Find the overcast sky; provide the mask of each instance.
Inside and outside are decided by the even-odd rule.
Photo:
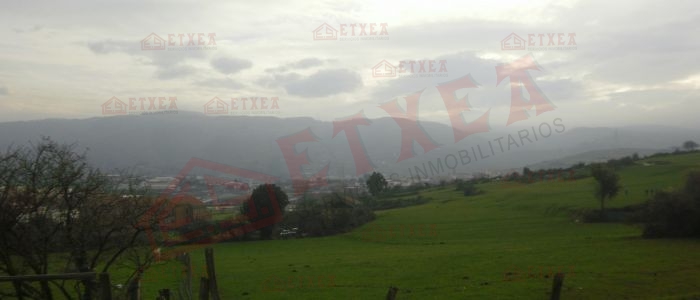
[[[470,75],[479,87],[457,91],[460,97],[467,95],[470,110],[462,115],[466,121],[474,120],[490,109],[490,124],[494,127],[505,126],[509,114],[510,94],[508,79],[497,84],[496,67],[532,53],[540,69],[528,71],[544,95],[557,108],[545,114],[561,118],[573,126],[619,126],[644,124],[700,128],[700,58],[700,6],[696,0],[546,1],[328,1],[120,1],[3,1],[0,17],[0,122],[52,118],[85,118],[102,116],[101,105],[114,96],[126,102],[131,97],[177,97],[177,109],[203,112],[203,105],[215,96],[224,99],[248,97],[279,97],[280,117],[307,116],[327,120],[351,116],[362,110],[370,118],[389,116],[378,105],[423,90],[418,118],[449,124],[447,112],[435,85]],[[384,60],[398,67],[400,60],[446,60],[447,78],[373,78],[372,67]],[[179,51],[163,50],[143,51],[141,41],[153,32],[167,41],[168,36],[194,33],[215,34],[216,49]],[[313,40],[313,31],[324,23],[340,31],[340,24],[375,23],[377,33],[385,22],[388,40],[328,41]],[[542,35],[563,33],[568,47],[570,32],[575,34],[575,50],[502,50],[501,41],[513,32],[527,41],[529,34]]]

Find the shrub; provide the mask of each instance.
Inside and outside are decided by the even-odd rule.
[[[304,236],[322,236],[340,233],[347,232],[374,219],[375,215],[369,207],[359,202],[353,202],[350,198],[344,199],[341,195],[333,194],[326,198],[318,200],[302,200],[294,211],[287,213],[281,225],[286,228],[298,228],[300,233]]]
[[[643,219],[645,224],[643,234],[644,237],[700,237],[700,208],[696,200],[692,199],[686,194],[678,192],[658,192],[653,199],[649,201],[643,213]]]
[[[469,182],[462,187],[462,189],[464,196],[471,196],[480,194],[481,192],[473,183]]]
[[[700,237],[700,172],[696,171],[689,174],[684,188],[677,191],[664,191],[656,193],[653,199],[647,202],[640,214],[640,218],[644,224],[643,236],[652,238],[655,237]]]

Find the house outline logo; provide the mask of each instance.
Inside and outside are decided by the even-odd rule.
[[[338,38],[338,30],[337,30],[331,26],[324,22],[324,23],[319,26],[319,27],[312,31],[314,40],[337,40]],[[320,32],[321,33],[322,29],[325,29],[325,35],[318,36]]]
[[[116,97],[114,96],[108,100],[101,105],[102,109],[102,114],[105,115],[123,115],[127,114],[127,104],[122,101]]]
[[[217,97],[214,97],[204,105],[204,113],[208,115],[213,115],[228,114],[229,112],[229,104]]]
[[[141,41],[141,49],[144,50],[165,50],[166,46],[166,41],[154,33],[151,33],[145,38]]]
[[[380,62],[372,68],[372,73],[373,77],[377,78],[388,77],[395,77],[397,76],[396,67],[394,66],[390,63],[385,60],[383,60]]]
[[[526,50],[526,40],[522,38],[513,32],[510,34],[505,38],[501,41],[501,49],[504,50]],[[513,43],[514,41],[513,45],[508,44],[508,41],[512,39]]]

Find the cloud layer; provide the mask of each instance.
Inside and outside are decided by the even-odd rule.
[[[0,42],[0,121],[46,118],[77,118],[101,116],[100,105],[111,97],[177,96],[179,109],[201,111],[203,102],[213,97],[254,96],[278,97],[288,105],[280,114],[284,117],[308,116],[331,120],[362,111],[369,117],[387,117],[377,105],[397,98],[404,109],[403,96],[422,90],[419,118],[449,123],[449,115],[436,86],[470,74],[478,87],[456,91],[458,98],[467,97],[470,110],[461,114],[467,120],[491,108],[491,126],[505,126],[511,102],[510,81],[497,82],[496,66],[510,63],[531,52],[541,69],[527,71],[540,90],[557,108],[554,113],[576,126],[658,124],[699,128],[700,122],[694,114],[700,109],[700,66],[697,62],[700,28],[700,7],[692,1],[580,1],[574,0],[502,1],[474,4],[448,0],[437,6],[410,1],[382,2],[359,0],[313,5],[302,0],[236,3],[222,1],[210,6],[188,1],[165,4],[137,1],[109,4],[80,0],[68,6],[57,3],[9,2],[0,10],[0,31],[6,38]],[[527,39],[528,34],[576,34],[576,50],[501,50],[501,41],[512,32]],[[384,59],[397,67],[401,61],[446,61],[447,76],[416,76],[376,77],[372,67]],[[192,36],[216,34],[216,45],[206,50],[167,46],[164,50],[142,50],[141,41],[153,32],[164,38],[170,34]],[[387,40],[353,40],[351,32],[341,40],[314,40],[313,30],[325,23],[339,31],[372,24],[388,23]]]

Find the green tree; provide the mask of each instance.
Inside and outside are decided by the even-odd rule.
[[[270,239],[278,222],[282,221],[283,215],[286,207],[289,203],[288,195],[278,186],[274,184],[262,184],[254,189],[248,201],[243,204],[240,209],[241,213],[249,217],[248,218],[249,222],[255,222],[273,216],[275,217],[274,222],[269,225],[259,229],[260,233],[262,239]],[[254,211],[250,209],[250,203],[253,203]],[[275,215],[277,211],[279,214]]]
[[[689,151],[692,151],[699,146],[697,143],[691,140],[689,140],[683,143],[683,148]]]
[[[366,183],[370,192],[373,196],[377,196],[378,195],[387,188],[388,184],[383,175],[379,173],[375,172],[374,171],[368,179],[367,179]]]
[[[591,173],[594,178],[597,182],[595,194],[599,200],[601,205],[601,216],[605,216],[605,201],[610,200],[617,195],[620,188],[619,177],[611,168],[603,164],[595,164],[591,166]]]

